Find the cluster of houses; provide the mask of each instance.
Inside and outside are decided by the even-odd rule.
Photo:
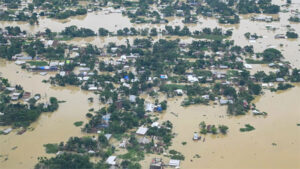
[[[300,14],[299,10],[291,10],[292,17],[297,18],[299,18],[300,20]]]
[[[27,92],[20,89],[20,90],[15,87],[5,86],[1,81],[0,83],[0,91],[5,91],[8,96],[10,96],[11,101],[15,102],[17,101],[30,102],[28,101],[32,98],[36,100],[36,101],[40,100],[41,96],[40,94],[35,94],[37,95],[32,96],[30,92]],[[7,128],[2,131],[3,134],[9,134],[12,130],[12,128]],[[0,116],[4,116],[5,114],[4,112],[0,112]]]
[[[159,148],[159,142],[155,142],[158,140],[155,137],[151,138],[147,136],[146,135],[146,134],[149,129],[149,128],[144,126],[140,126],[137,130],[136,132],[137,138],[139,144],[143,145],[147,144],[151,142],[151,139],[154,139],[155,143],[153,150],[160,153],[164,153],[164,149],[163,148]],[[150,164],[150,169],[163,169],[167,167],[178,168],[180,167],[180,160],[172,159],[169,160],[169,163],[165,163],[161,158],[153,158]],[[117,159],[119,158],[116,156],[109,156],[106,160],[105,162],[111,166],[111,168],[118,168],[121,162],[121,159]],[[119,143],[119,148],[126,148],[129,143],[128,144],[128,140],[122,140],[120,144]],[[161,127],[158,122],[154,122],[151,126],[152,127]]]
[[[258,15],[260,16],[255,16],[251,17],[251,20],[256,21],[270,22],[274,21],[274,18],[272,16]]]
[[[29,35],[29,34],[26,33],[25,35],[25,32],[21,32],[17,35],[13,35],[9,34],[8,30],[6,29],[1,29],[0,27],[0,32],[4,38],[8,39],[9,38],[17,38],[25,39],[30,36]],[[3,45],[5,45],[4,43]]]
[[[165,163],[161,158],[153,158],[151,161],[150,165],[150,169],[163,169],[168,167],[175,168],[180,168],[180,160],[171,159],[170,158],[169,163]],[[117,169],[120,164],[120,159],[117,158],[117,156],[109,156],[105,162],[105,163],[110,165],[111,166],[110,169]]]
[[[171,159],[170,158],[169,163],[165,163],[161,158],[153,158],[150,165],[150,169],[163,169],[167,167],[178,168],[180,168],[180,160]]]
[[[160,125],[159,122],[154,122],[148,127],[144,126],[140,126],[136,131],[135,133],[137,138],[138,143],[142,146],[148,144],[153,140],[156,146],[152,147],[153,152],[164,153],[165,151],[164,147],[163,149],[164,144],[156,137],[155,136],[151,136],[151,137],[146,135],[149,129],[149,127],[158,127],[156,128],[166,127]],[[163,163],[162,159],[153,159],[150,164],[150,168],[153,169],[162,169],[166,167],[170,167],[179,168],[180,166],[180,160],[172,159],[169,162],[169,164]],[[122,160],[117,157],[117,156],[113,155],[108,157],[105,161],[106,164],[110,165],[110,168],[119,168],[120,165]],[[97,127],[107,127],[109,123],[110,118],[111,114],[107,114],[102,117],[102,124]],[[130,144],[128,139],[124,139],[119,143],[118,147],[122,149],[124,149]],[[109,142],[111,140],[112,134],[106,134],[104,135]],[[91,150],[87,153],[92,154],[96,153],[95,152]],[[99,135],[101,132],[99,129],[97,132]],[[63,152],[58,152],[61,153]]]
[[[25,16],[29,16],[29,17],[33,14],[29,12],[29,11],[24,10],[27,8],[28,8],[28,3],[24,1],[21,1],[21,2],[18,9],[14,11],[10,11],[9,17],[13,19],[11,20],[18,21],[17,15],[18,15],[22,12],[23,12]],[[3,3],[4,4],[0,4],[0,15],[3,15],[5,12],[6,11],[8,10],[7,4]],[[12,13],[13,12],[15,13]]]
[[[32,97],[32,94],[29,92],[28,92],[21,90],[16,89],[16,87],[8,87],[2,86],[4,85],[0,83],[0,87],[1,91],[7,91],[9,96],[10,96],[12,102],[13,101],[17,101],[22,100],[26,102],[27,102],[32,98],[36,100],[37,102],[41,97],[41,95],[39,94],[37,94]]]

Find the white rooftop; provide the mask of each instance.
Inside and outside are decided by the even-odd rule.
[[[143,135],[145,135],[148,130],[148,128],[142,126],[140,127],[139,128],[136,132],[136,134]]]
[[[116,165],[116,156],[112,156],[108,157],[108,159],[106,161],[106,163],[112,165]]]
[[[178,167],[180,166],[180,160],[176,160],[172,159],[169,161],[169,165],[171,166]]]

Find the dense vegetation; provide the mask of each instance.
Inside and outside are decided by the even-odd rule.
[[[255,109],[254,98],[263,93],[262,83],[269,83],[276,82],[275,87],[270,87],[269,90],[285,90],[294,86],[288,82],[300,82],[300,70],[296,69],[291,70],[289,64],[282,61],[283,55],[278,49],[269,48],[260,53],[255,53],[253,46],[239,46],[232,40],[225,39],[232,36],[233,31],[216,28],[204,28],[200,30],[191,31],[187,26],[166,26],[162,29],[152,28],[137,29],[133,27],[120,29],[114,32],[100,27],[96,33],[91,29],[74,26],[67,27],[61,32],[53,32],[49,29],[34,35],[29,35],[18,27],[7,27],[0,36],[0,57],[11,60],[23,52],[36,59],[22,64],[22,68],[33,70],[32,66],[47,66],[54,62],[59,62],[55,68],[61,72],[43,82],[61,86],[71,85],[78,86],[83,90],[93,91],[101,103],[106,106],[98,110],[90,109],[86,116],[90,120],[85,124],[81,121],[74,122],[74,126],[81,127],[82,132],[98,134],[93,137],[72,137],[65,142],[44,145],[47,153],[58,153],[54,158],[39,158],[39,163],[34,167],[37,169],[50,168],[110,168],[104,161],[110,156],[115,154],[119,149],[110,140],[110,136],[126,144],[124,153],[117,156],[122,160],[120,166],[124,168],[137,169],[141,168],[139,161],[143,160],[146,153],[160,154],[166,153],[169,158],[181,160],[185,159],[184,155],[175,150],[168,150],[175,135],[172,130],[173,124],[169,121],[157,124],[159,115],[169,108],[167,100],[158,99],[161,94],[170,97],[184,97],[181,106],[189,106],[195,104],[202,104],[206,105],[219,104],[227,107],[227,113],[231,116],[244,115]],[[149,0],[136,2],[110,1],[99,2],[99,6],[104,7],[108,6],[108,2],[116,9],[123,7],[133,7],[137,10],[126,10],[121,12],[130,18],[133,23],[167,23],[166,17],[181,17],[183,23],[197,23],[197,15],[217,18],[219,23],[226,24],[235,24],[241,22],[238,14],[259,13],[279,13],[280,7],[272,4],[271,0],[234,0],[224,1],[214,0],[181,2],[177,1],[162,1],[158,2]],[[1,125],[27,126],[38,118],[41,113],[55,111],[58,107],[58,102],[56,98],[50,98],[50,104],[39,103],[31,98],[28,104],[11,103],[6,90],[1,93],[0,112],[5,113],[0,118]],[[28,7],[32,12],[34,7],[45,10],[43,15],[59,19],[63,19],[73,16],[86,14],[88,10],[81,7],[77,8],[78,0],[34,0]],[[77,37],[89,37],[98,35],[103,37],[122,36],[140,36],[131,43],[127,40],[125,44],[110,43],[101,48],[90,44],[80,46],[61,43],[50,45],[46,43],[52,40],[64,40]],[[213,125],[200,122],[200,134],[226,134],[229,128],[225,125]],[[275,64],[271,68],[277,71],[267,73],[260,71],[252,74],[248,71],[245,62],[252,64]],[[159,39],[155,41],[151,38],[161,36],[189,37],[194,39],[189,43],[185,43],[179,39],[173,40]],[[134,132],[141,126],[148,128],[147,132],[142,138]],[[254,130],[253,126],[247,124],[239,130],[242,132]],[[261,37],[248,32],[244,34],[247,39],[256,39]],[[37,22],[31,17],[27,17],[21,13],[20,20]],[[102,160],[97,163],[91,163],[89,157],[98,157]],[[153,4],[162,5],[157,11],[150,9]],[[299,36],[293,32],[287,32],[287,38]],[[3,12],[4,20],[8,20],[14,18]],[[144,95],[149,95],[153,100],[145,99]],[[3,85],[8,86],[6,80],[2,80]],[[285,82],[278,83],[278,79]],[[89,101],[94,102],[92,96]]]
[[[40,157],[39,162],[35,167],[35,169],[41,169],[45,168],[52,169],[81,169],[83,168],[88,169],[92,169],[97,168],[89,161],[89,157],[76,154],[71,154],[65,153],[67,154],[63,154],[50,159],[45,158],[41,158]]]
[[[58,109],[58,102],[56,98],[54,97],[50,97],[49,103],[35,103],[38,101],[33,98],[31,98],[28,102],[28,104],[16,103],[11,102],[10,92],[6,90],[5,90],[0,93],[0,112],[4,113],[0,117],[0,124],[3,125],[11,125],[15,127],[28,126],[33,122],[39,117],[41,113],[46,112],[52,112]],[[20,89],[20,93],[19,98],[21,98],[24,92],[20,86],[15,87]],[[0,84],[2,87],[5,83],[6,79],[1,79],[2,81]],[[8,85],[10,84],[5,84]]]

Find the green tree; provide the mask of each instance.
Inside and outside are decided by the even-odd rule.
[[[89,161],[89,157],[88,156],[76,154],[65,153],[51,158],[50,159],[43,157],[45,158],[39,158],[39,162],[35,167],[35,169],[45,169],[43,168],[53,169],[93,169],[93,164]]]
[[[212,135],[213,134],[217,134],[217,127],[216,129],[215,125],[212,125],[210,130],[211,130]]]
[[[227,134],[228,127],[225,125],[219,125],[219,127],[218,127],[220,132],[223,134]]]
[[[291,38],[295,39],[298,38],[298,34],[297,33],[288,31],[286,34],[287,38]]]
[[[268,62],[279,61],[283,56],[279,50],[272,48],[271,48],[264,50],[265,51],[261,54],[263,55],[263,60]]]

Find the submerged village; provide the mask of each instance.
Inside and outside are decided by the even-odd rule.
[[[300,168],[300,55],[300,0],[170,0],[122,0],[118,1],[102,0],[0,0],[0,168],[7,169],[29,168],[36,169],[149,169],[182,168],[186,169],[211,168],[289,168],[293,169]]]

